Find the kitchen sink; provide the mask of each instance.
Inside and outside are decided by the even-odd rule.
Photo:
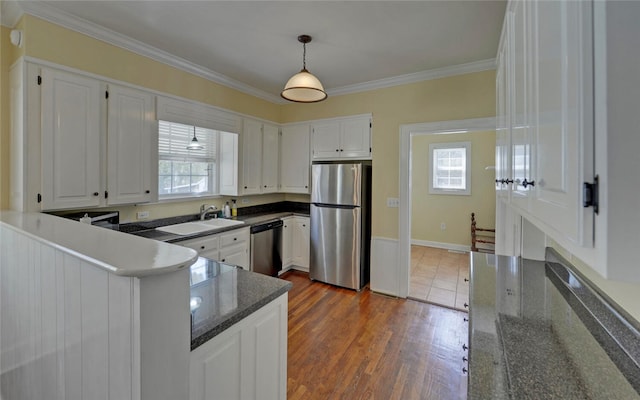
[[[240,221],[225,219],[212,219],[205,221],[199,221],[189,222],[165,226],[156,228],[156,230],[167,233],[179,235],[191,235],[209,231],[215,231],[215,230],[231,226],[244,224],[244,222]]]

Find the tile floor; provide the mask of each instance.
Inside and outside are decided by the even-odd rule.
[[[411,263],[409,297],[415,299],[463,311],[467,311],[463,304],[468,303],[469,284],[463,280],[469,278],[469,253],[463,253],[453,252],[448,250],[422,246],[411,245]]]

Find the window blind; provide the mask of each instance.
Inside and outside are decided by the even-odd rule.
[[[217,131],[205,128],[195,127],[196,136],[199,142],[204,148],[201,150],[188,150],[187,145],[192,141],[194,130],[193,126],[173,122],[163,121],[159,121],[159,137],[158,143],[159,147],[158,152],[160,159],[182,161],[186,160],[214,162],[217,154],[216,143]]]

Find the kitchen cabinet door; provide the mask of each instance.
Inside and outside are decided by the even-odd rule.
[[[314,159],[338,158],[340,155],[340,126],[339,122],[327,122],[325,123],[317,123],[312,126],[313,154]]]
[[[292,256],[293,248],[293,237],[295,229],[294,224],[294,217],[286,217],[282,219],[283,223],[282,238],[282,254],[281,254],[283,266],[283,270],[288,267],[292,265],[293,259],[293,254]]]
[[[154,98],[151,94],[137,90],[113,85],[109,85],[107,133],[107,182],[108,194],[107,203],[111,205],[142,203],[153,201],[157,195],[157,166],[155,154],[157,154],[157,126],[154,115]]]
[[[219,253],[218,260],[224,263],[232,265],[238,266],[246,270],[250,270],[249,250],[247,244],[243,243],[237,245],[220,248]]]
[[[341,122],[341,134],[340,157],[345,158],[371,158],[371,121],[369,117],[358,117],[350,119]]]
[[[242,146],[243,150],[242,169],[242,193],[245,195],[261,193],[262,161],[262,123],[253,120],[245,119],[243,123]]]
[[[495,186],[497,198],[509,203],[511,196],[510,184],[511,176],[511,147],[510,124],[510,108],[507,94],[510,88],[509,79],[510,74],[507,50],[510,37],[507,28],[503,29],[502,46],[498,53],[496,77],[496,107],[497,113],[496,120],[497,124],[496,135],[495,166]],[[508,12],[505,21],[505,27],[508,22]]]
[[[292,245],[292,263],[300,268],[300,269],[308,271],[309,267],[310,249],[310,218],[298,216],[294,218],[294,229]]]
[[[101,201],[100,146],[101,129],[100,124],[101,94],[101,85],[99,81],[60,71],[43,68],[41,72],[42,81],[41,92],[42,112],[41,116],[42,198],[42,210],[49,210],[99,206]]]
[[[309,125],[297,125],[295,126],[286,126],[282,128],[280,146],[280,192],[289,193],[309,193],[310,157],[309,144],[310,140]]]
[[[592,2],[531,2],[536,49],[533,65],[537,89],[537,97],[535,103],[535,136],[533,142],[536,158],[535,196],[532,205],[532,214],[575,244],[589,247],[593,246],[593,208],[582,208],[582,192],[583,182],[593,182],[593,90],[592,20]]]
[[[262,193],[270,193],[278,191],[278,178],[279,156],[279,132],[277,127],[272,125],[263,124],[262,129],[262,167],[261,171],[262,177]]]

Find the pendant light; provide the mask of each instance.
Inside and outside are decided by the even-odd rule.
[[[300,35],[297,40],[303,44],[303,67],[301,71],[290,78],[286,84],[284,89],[281,94],[282,97],[293,102],[310,103],[322,101],[326,99],[327,95],[320,81],[306,69],[306,44],[312,41],[311,35]]]
[[[196,135],[196,127],[194,126],[193,138],[187,147],[186,146],[187,150],[201,150],[205,148],[198,142]]]

